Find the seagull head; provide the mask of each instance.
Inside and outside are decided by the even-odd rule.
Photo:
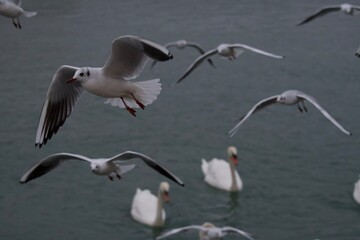
[[[236,147],[232,146],[230,146],[229,148],[228,146],[227,152],[229,156],[231,161],[232,161],[234,165],[237,165],[239,161],[237,155],[237,151]]]
[[[100,169],[100,165],[95,163],[91,163],[90,167],[91,165],[91,171],[94,173],[98,173]]]
[[[170,200],[169,193],[170,185],[166,182],[161,182],[159,189],[163,198],[163,199],[165,202],[169,202]]]
[[[276,101],[279,103],[284,103],[286,101],[286,97],[284,95],[280,95],[278,96]]]
[[[70,83],[76,81],[84,82],[89,79],[90,75],[90,71],[89,68],[81,68],[77,70],[74,74],[74,76],[69,79],[68,79],[67,83]]]
[[[179,49],[183,49],[187,44],[187,41],[185,40],[178,40],[176,43]]]

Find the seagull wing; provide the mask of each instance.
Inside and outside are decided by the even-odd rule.
[[[187,46],[188,45],[190,47],[192,47],[196,49],[201,53],[199,54],[205,54],[205,52],[198,43],[192,42],[188,42]],[[210,65],[215,68],[215,66],[213,62],[209,57],[207,60]]]
[[[212,50],[211,50],[200,56],[191,64],[183,75],[176,83],[178,83],[182,81],[185,78],[195,69],[206,59],[211,56],[217,54],[217,50],[216,48]]]
[[[228,46],[231,48],[239,48],[244,49],[260,54],[270,57],[280,59],[284,58],[283,56],[277,55],[261,50],[247,45],[241,44],[232,44]]]
[[[173,57],[169,51],[164,47],[160,45],[149,40],[144,39],[134,36],[127,35],[116,38],[112,43],[112,50],[109,58],[103,68],[104,73],[108,76],[114,78],[123,78],[128,80],[135,78],[140,74],[144,67],[148,58],[158,61],[166,61],[172,59]]]
[[[11,2],[18,6],[21,6],[22,2],[22,0],[10,0],[10,2]]]
[[[39,121],[39,123],[36,135],[35,146],[41,147],[51,138],[53,134],[56,134],[59,128],[63,125],[65,121],[70,115],[78,98],[80,97],[84,90],[79,82],[74,82],[70,84],[67,83],[67,80],[71,78],[74,74],[78,68],[70,66],[62,65],[56,72],[50,85],[48,90],[46,99],[43,105]]]
[[[115,161],[124,161],[135,158],[139,158],[143,160],[146,164],[161,174],[172,180],[178,184],[184,187],[184,183],[176,176],[168,170],[162,166],[154,160],[147,156],[143,154],[136,152],[130,151],[126,151],[111,158],[107,160],[112,162]]]
[[[239,122],[235,125],[235,127],[231,129],[228,133],[228,134],[231,137],[236,133],[244,121],[248,119],[252,114],[262,109],[263,108],[268,106],[277,102],[278,95],[276,95],[262,100],[255,105],[246,115],[241,118]]]
[[[253,239],[251,234],[244,231],[243,230],[231,227],[225,227],[221,228],[222,233],[223,232],[230,233],[237,233],[251,240],[255,240]]]
[[[348,131],[341,126],[326,110],[320,105],[316,99],[311,96],[301,92],[298,92],[297,95],[300,99],[303,99],[308,101],[314,105],[325,117],[329,120],[338,128],[343,132],[348,135],[352,135],[351,132]]]
[[[78,160],[82,161],[91,162],[92,161],[88,158],[84,156],[75,154],[65,153],[60,153],[52,155],[46,157],[36,164],[21,177],[20,182],[21,183],[26,183],[47,173],[59,166],[63,162],[69,160]]]
[[[173,229],[162,234],[155,239],[157,240],[161,240],[159,239],[165,238],[172,235],[176,234],[180,232],[191,230],[201,230],[205,231],[209,229],[201,226],[195,225],[189,225],[191,226],[187,226]]]
[[[311,21],[316,18],[324,15],[331,12],[339,11],[342,8],[338,5],[335,5],[331,6],[326,6],[320,9],[313,14],[309,16],[302,21],[297,24],[297,26],[303,25],[304,24],[310,21]]]
[[[359,10],[358,11],[360,10],[360,6],[351,5],[353,6],[351,7],[355,10]]]

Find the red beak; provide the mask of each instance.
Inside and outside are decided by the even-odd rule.
[[[77,80],[76,78],[72,78],[68,79],[67,83],[70,83]]]
[[[163,194],[163,198],[165,202],[170,202],[169,192],[168,194],[168,192],[164,192]]]

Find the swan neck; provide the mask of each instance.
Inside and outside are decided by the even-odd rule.
[[[158,226],[164,225],[163,224],[163,220],[162,216],[163,206],[164,202],[161,190],[159,189],[157,198],[158,197],[156,213],[155,224],[153,225]]]
[[[232,181],[230,189],[232,191],[237,191],[238,189],[236,178],[235,171],[235,167],[234,163],[230,157],[229,160],[230,169],[231,177],[231,183]]]

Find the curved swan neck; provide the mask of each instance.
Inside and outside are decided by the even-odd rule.
[[[162,216],[163,206],[164,200],[162,194],[163,194],[161,190],[159,188],[158,195],[158,199],[157,203],[156,216],[154,225],[156,226],[160,226],[163,225],[163,221],[164,223]]]
[[[230,156],[229,160],[230,170],[232,183],[231,184],[230,190],[233,191],[237,191],[238,189],[235,173],[235,167],[234,163],[231,158]]]

